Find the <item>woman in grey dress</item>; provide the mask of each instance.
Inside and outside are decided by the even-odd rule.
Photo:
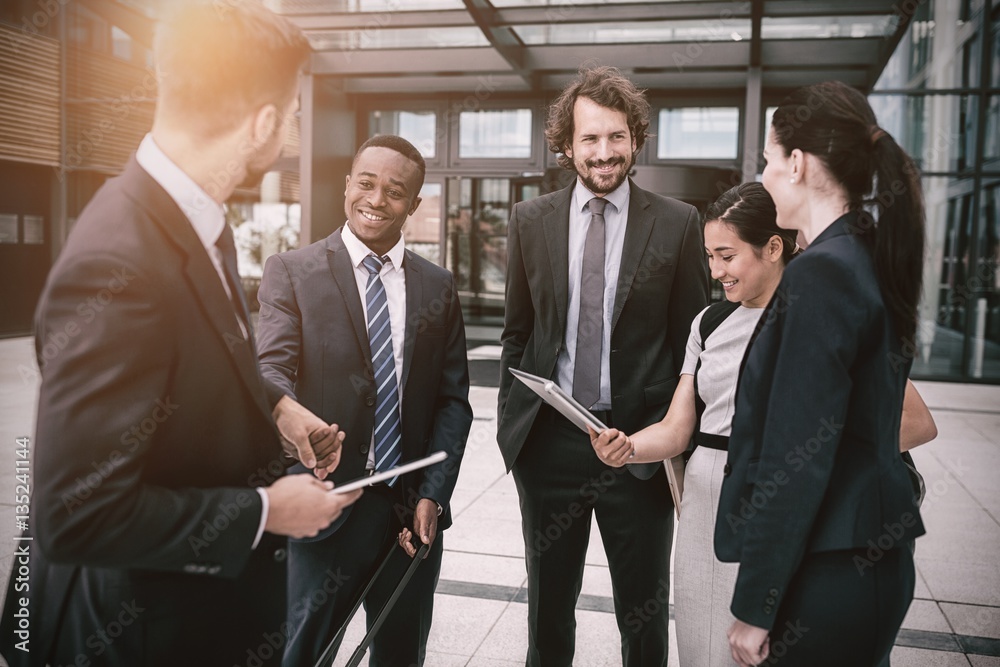
[[[719,562],[714,555],[713,538],[740,366],[753,331],[779,283],[784,267],[796,252],[794,232],[776,227],[774,202],[759,183],[748,183],[733,187],[707,209],[704,235],[707,256],[713,279],[721,281],[727,300],[708,307],[693,320],[681,377],[665,419],[628,437],[613,428],[591,438],[600,460],[611,466],[664,460],[684,453],[693,436],[696,447],[687,464],[674,560],[674,607],[680,667],[709,667],[734,665],[727,633],[734,620],[729,609],[739,564]],[[905,409],[910,408],[903,424],[904,449],[934,438],[933,421],[914,388],[907,386]]]

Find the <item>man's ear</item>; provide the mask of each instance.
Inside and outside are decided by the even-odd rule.
[[[563,148],[563,154],[567,156],[568,158],[573,159],[573,154],[572,145],[570,145]]]
[[[253,117],[251,128],[251,139],[252,145],[258,147],[263,145],[269,141],[278,130],[279,122],[279,112],[277,108],[274,104],[266,104],[257,110]]]
[[[411,216],[417,209],[422,200],[419,196],[414,199],[413,203],[409,209],[408,216]]]
[[[345,179],[345,196],[346,196],[349,186],[351,177],[349,173]]]

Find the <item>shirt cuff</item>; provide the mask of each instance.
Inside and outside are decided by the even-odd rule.
[[[260,495],[262,503],[260,523],[254,540],[251,549],[256,549],[262,537],[268,516],[269,510],[269,497],[264,487],[257,487],[256,490]]]

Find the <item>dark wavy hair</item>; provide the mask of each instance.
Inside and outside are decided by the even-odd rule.
[[[918,170],[912,160],[890,135],[879,127],[873,111],[862,93],[840,82],[826,82],[798,89],[785,99],[774,113],[772,124],[775,140],[787,156],[795,149],[814,155],[821,161],[831,176],[846,191],[850,210],[859,213],[859,223],[853,231],[867,240],[872,248],[879,285],[897,335],[911,343],[916,333],[917,311],[921,289],[925,235],[925,212]]]
[[[778,235],[782,243],[782,260],[785,265],[799,252],[796,243],[797,232],[778,227],[776,221],[776,210],[773,200],[760,182],[748,182],[736,186],[725,192],[706,209],[704,220],[706,225],[710,222],[717,221],[727,224],[734,230],[741,240],[751,245],[758,250],[763,248],[773,236]]]
[[[566,87],[549,108],[545,134],[550,152],[559,154],[558,163],[564,168],[573,169],[573,160],[565,155],[566,148],[571,147],[574,131],[573,113],[576,100],[580,97],[586,97],[601,106],[623,112],[626,116],[630,133],[636,144],[633,159],[641,150],[645,142],[649,125],[650,104],[645,97],[645,92],[639,89],[614,66],[582,67],[576,80]]]

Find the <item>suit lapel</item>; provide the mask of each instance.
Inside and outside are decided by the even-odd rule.
[[[559,197],[553,201],[553,208],[543,216],[543,230],[547,253],[550,261],[553,281],[553,290],[559,323],[559,330],[564,333],[566,325],[568,304],[568,238],[570,211],[570,204],[576,179],[573,183],[561,192]]]
[[[271,413],[263,388],[252,341],[244,338],[233,303],[227,295],[220,276],[190,222],[174,201],[133,158],[126,168],[126,174],[134,174],[141,202],[154,222],[183,254],[185,278],[203,313],[225,344],[240,378],[261,411],[270,419]]]
[[[420,311],[422,303],[422,283],[420,269],[416,262],[412,260],[410,251],[406,251],[404,262],[405,290],[406,294],[405,325],[401,387],[405,388],[411,365],[416,337],[423,319]]]
[[[613,331],[623,309],[651,234],[654,217],[649,209],[650,204],[643,191],[634,185],[630,179],[630,202],[627,222],[611,325]]]
[[[350,255],[342,240],[342,227],[328,237],[327,254],[329,264],[333,277],[339,288],[343,301],[346,306],[358,341],[370,370],[371,362],[371,353],[365,319],[364,306],[361,301]]]

